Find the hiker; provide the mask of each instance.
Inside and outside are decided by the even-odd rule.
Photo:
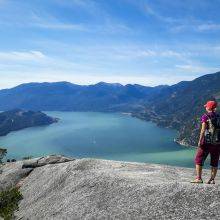
[[[207,157],[209,153],[210,154],[211,162],[210,160],[211,170],[211,176],[207,183],[210,184],[215,184],[215,179],[217,172],[220,153],[220,115],[216,114],[217,102],[215,101],[208,101],[204,106],[206,109],[206,113],[201,118],[202,127],[201,130],[198,145],[198,149],[195,158],[196,172],[197,176],[196,176],[195,180],[191,181],[191,183],[203,183],[202,176],[202,168]]]

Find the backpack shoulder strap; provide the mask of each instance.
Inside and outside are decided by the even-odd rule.
[[[214,115],[212,117],[209,115],[205,113],[205,114],[207,117],[207,118],[211,120],[212,119],[218,117],[220,117],[220,115],[216,113],[214,113]]]
[[[207,116],[208,119],[211,120],[211,117],[207,114],[203,114],[206,116]]]
[[[207,128],[205,129],[209,130],[212,125],[211,117],[207,114],[204,115],[209,119],[206,121]]]

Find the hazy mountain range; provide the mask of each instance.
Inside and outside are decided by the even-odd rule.
[[[85,86],[73,84],[68,82],[42,83],[32,83],[22,84],[13,88],[0,90],[0,110],[7,110],[17,108],[32,110],[39,110],[48,111],[52,110],[63,111],[84,111],[123,112],[132,112],[134,116],[147,120],[151,120],[162,126],[175,128],[180,131],[178,141],[183,144],[195,145],[197,141],[199,123],[199,119],[204,110],[203,105],[209,99],[215,99],[220,100],[220,72],[212,74],[208,74],[191,81],[183,81],[171,86],[163,85],[154,87],[150,87],[133,84],[129,84],[124,86],[120,84],[113,84],[102,82],[92,85]]]
[[[9,89],[0,90],[0,110],[8,110],[14,108],[19,108],[33,110],[49,110],[72,111],[130,111],[134,109],[142,108],[144,102],[163,88],[168,86],[148,87],[137,85],[131,85],[129,84],[124,86],[120,84],[112,84],[101,82],[94,85],[83,86],[74,84],[67,82],[61,82],[49,83],[32,83],[22,84],[13,88]]]

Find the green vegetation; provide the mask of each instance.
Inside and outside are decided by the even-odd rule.
[[[0,165],[2,162],[2,160],[7,153],[7,150],[5,149],[0,148]]]
[[[8,220],[12,219],[14,215],[14,211],[18,209],[18,202],[22,199],[22,195],[17,188],[12,188],[12,189],[0,192],[0,217],[1,217],[6,220]]]
[[[54,123],[58,121],[58,119],[47,116],[46,114],[39,111],[32,111],[17,109],[13,109],[8,111],[2,112],[0,112],[0,136],[2,136],[6,135],[12,131],[15,131],[30,127],[40,126],[47,125]]]

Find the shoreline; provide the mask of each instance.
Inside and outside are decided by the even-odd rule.
[[[19,163],[25,164],[24,168],[26,168],[30,166],[30,164],[32,164],[32,168],[40,167],[46,165],[43,163],[39,163],[39,161],[43,160],[45,160],[45,163],[52,164],[53,164],[53,162],[49,162],[50,160],[50,158],[66,158],[69,160],[65,162],[67,162],[75,160],[80,161],[86,160],[103,161],[107,163],[115,163],[139,165],[151,165],[161,167],[161,166],[166,167],[184,169],[190,170],[194,171],[194,167],[190,167],[173,165],[161,163],[145,162],[128,161],[112,159],[99,158],[93,157],[81,157],[64,155],[54,154],[47,154],[40,156],[32,157],[28,159],[19,159],[15,161],[5,162],[1,164],[0,165],[4,166],[7,165]],[[208,170],[210,169],[204,168],[204,170]],[[64,163],[62,162],[56,162],[59,163]],[[38,160],[38,163],[35,162],[37,162]]]
[[[174,138],[174,142],[181,146],[189,148],[196,148],[196,146],[190,145],[182,140],[178,141],[180,140],[177,140],[177,138]]]
[[[149,122],[149,121],[153,123],[158,127],[166,128],[175,130],[176,131],[179,133],[179,130],[173,127],[169,126],[164,126],[161,124],[159,125],[156,121],[152,120],[149,116],[147,119],[138,115],[134,113],[131,113],[131,116],[147,122]],[[184,140],[185,138],[181,140],[178,140],[178,137],[175,137],[173,141],[179,145],[185,147],[190,147],[195,148],[196,146],[191,145],[185,140]]]

